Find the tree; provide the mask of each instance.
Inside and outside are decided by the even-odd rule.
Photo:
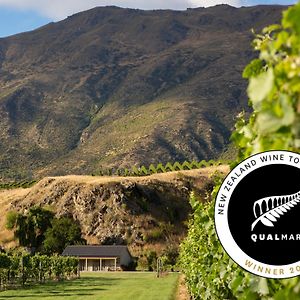
[[[152,270],[156,269],[157,255],[158,254],[154,251],[150,251],[147,255],[146,260],[147,258],[147,266],[149,271],[154,271]]]
[[[74,244],[86,244],[86,240],[82,238],[82,235],[80,225],[71,218],[63,217],[59,219],[53,219],[51,228],[48,228],[45,234],[45,239],[43,243],[43,251],[48,254],[52,254],[54,253],[61,254],[66,246]]]
[[[29,247],[33,249],[40,249],[41,246],[44,239],[44,235],[47,229],[51,226],[51,222],[54,217],[54,213],[48,210],[44,209],[40,207],[33,207],[29,209],[28,213],[21,214],[14,211],[8,213],[6,220],[6,228],[14,231],[14,235],[19,241],[19,246]]]

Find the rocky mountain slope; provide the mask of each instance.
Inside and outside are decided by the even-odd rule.
[[[208,8],[190,9],[186,11],[145,11],[113,7],[97,8],[72,16],[63,21],[50,24],[34,31],[0,39],[0,172],[2,177],[37,177],[70,174],[89,174],[103,166],[129,166],[171,161],[211,159],[217,157],[227,147],[234,118],[248,104],[245,92],[245,82],[241,78],[242,69],[254,56],[249,43],[252,39],[251,28],[259,29],[280,19],[283,6],[262,6],[243,8],[235,8],[225,5]]]
[[[0,191],[0,201],[2,216],[0,220],[0,245],[10,247],[15,245],[12,232],[5,229],[6,212],[13,211],[23,212],[33,206],[47,207],[55,212],[56,216],[70,216],[80,223],[84,236],[90,244],[97,244],[101,243],[108,244],[120,244],[125,243],[129,245],[135,254],[141,254],[149,248],[158,250],[172,244],[177,245],[186,232],[186,222],[191,211],[188,199],[189,193],[193,190],[204,197],[206,193],[211,187],[211,180],[210,175],[217,171],[225,173],[229,170],[227,166],[220,166],[196,170],[158,174],[145,177],[102,177],[82,176],[46,177],[34,186],[27,189],[5,190]]]

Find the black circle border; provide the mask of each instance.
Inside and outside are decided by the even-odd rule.
[[[276,280],[282,280],[299,277],[300,275],[300,274],[292,276],[281,278],[276,278],[264,276],[254,273],[248,270],[235,261],[228,252],[223,245],[219,236],[216,226],[216,201],[219,195],[221,188],[221,187],[226,180],[235,168],[250,158],[254,157],[261,154],[279,151],[300,155],[300,153],[288,150],[267,150],[269,151],[265,151],[257,153],[246,158],[240,162],[231,170],[230,171],[223,180],[216,196],[214,200],[214,227],[218,240],[226,254],[228,255],[230,259],[242,269],[247,272],[255,276],[257,276],[261,278],[264,278]],[[238,248],[244,253],[245,253],[242,249]]]

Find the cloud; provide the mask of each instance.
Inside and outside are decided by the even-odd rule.
[[[185,9],[189,7],[205,7],[223,3],[235,6],[239,6],[241,1],[235,0],[150,0],[152,1],[146,0],[0,0],[0,6],[10,8],[22,10],[30,10],[39,13],[39,14],[55,20],[60,20],[72,14],[99,6],[116,5],[116,6],[133,8],[148,9],[179,9],[177,10]]]
[[[242,3],[242,5],[249,6],[253,5],[266,4],[268,5],[275,4],[287,5],[294,4],[298,1],[296,0],[243,0]]]
[[[241,1],[237,0],[190,0],[189,2],[191,3],[193,7],[206,7],[213,6],[219,4],[227,4],[233,6],[237,6],[235,7],[241,6]]]

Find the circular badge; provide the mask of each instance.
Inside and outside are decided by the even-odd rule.
[[[234,168],[227,176],[221,186],[217,196],[215,207],[215,225],[218,237],[224,249],[233,260],[244,269],[254,274],[268,278],[288,278],[300,275],[300,154],[287,151],[268,151],[250,157]]]

